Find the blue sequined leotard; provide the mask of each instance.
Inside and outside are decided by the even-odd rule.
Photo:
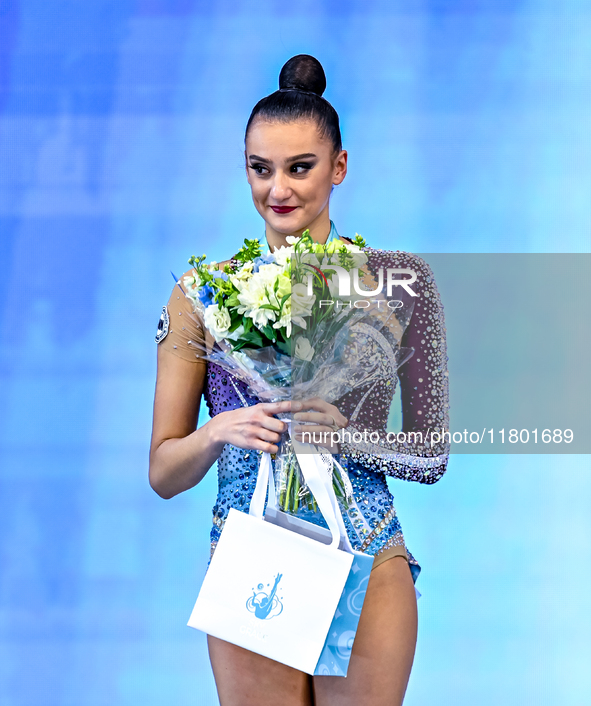
[[[409,268],[418,275],[414,287],[417,294],[411,316],[400,345],[414,349],[414,355],[397,370],[395,366],[385,370],[380,379],[343,396],[336,405],[349,420],[348,430],[374,429],[379,433],[380,443],[342,443],[338,459],[351,480],[355,502],[344,519],[353,548],[375,556],[374,566],[392,556],[401,555],[407,558],[414,582],[422,569],[407,547],[385,476],[429,484],[438,481],[446,471],[450,445],[443,441],[432,445],[412,441],[420,437],[407,432],[426,433],[435,428],[449,429],[447,358],[443,310],[432,272],[425,261],[411,253],[364,248],[372,267]],[[215,364],[201,359],[199,345],[213,345],[213,340],[179,286],[175,285],[161,316],[157,342],[172,353],[206,368],[205,399],[211,416],[243,406],[257,404],[259,400],[249,396],[246,385]],[[213,510],[210,550],[213,554],[230,507],[247,512],[255,485],[261,452],[226,444],[218,460],[218,494]],[[386,442],[386,427],[391,404],[398,380],[401,394],[404,441]],[[381,335],[361,330],[364,345],[381,352]],[[326,526],[321,515],[315,519],[307,514],[306,519]],[[330,239],[339,237],[332,223]],[[383,354],[384,365],[388,365],[388,356]]]

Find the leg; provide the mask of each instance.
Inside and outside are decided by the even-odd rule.
[[[375,706],[401,706],[406,689],[414,657],[417,633],[417,614],[416,595],[408,563],[404,557],[394,556],[372,570],[355,640],[353,646],[347,677],[313,676],[314,705],[319,706],[357,706],[364,704]]]
[[[293,668],[217,638],[208,635],[208,649],[221,706],[301,706],[312,706],[311,685],[311,678],[306,674]]]

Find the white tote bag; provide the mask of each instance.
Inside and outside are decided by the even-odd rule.
[[[188,623],[192,627],[310,674],[314,673],[354,558],[348,540],[329,476],[324,466],[314,454],[299,455],[302,473],[330,529],[329,544],[325,543],[326,530],[295,517],[290,529],[273,524],[278,513],[270,455],[263,454],[249,514],[231,508]],[[263,510],[267,487],[269,494],[267,506],[270,521],[264,521]],[[319,528],[322,533],[316,533],[320,540],[311,538]]]

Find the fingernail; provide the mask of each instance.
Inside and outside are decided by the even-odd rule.
[[[295,419],[293,420],[301,420],[302,416],[301,414],[295,414],[293,418]]]
[[[292,401],[292,410],[300,410],[302,407],[301,403],[299,402],[294,401],[293,403]]]

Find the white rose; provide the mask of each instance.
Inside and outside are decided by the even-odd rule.
[[[213,304],[205,308],[204,317],[204,321],[207,328],[218,342],[228,336],[228,330],[232,323],[230,315],[227,308],[223,307],[220,309],[217,304]]]
[[[307,295],[307,286],[301,282],[292,286],[291,303],[292,315],[295,317],[309,316],[312,312],[312,307],[316,300],[316,295]]]
[[[245,331],[244,327],[241,323],[234,332],[228,332],[226,338],[233,341],[237,341],[241,338]]]
[[[296,357],[302,360],[308,361],[312,360],[314,353],[314,349],[307,338],[300,335],[296,340],[294,353],[295,357]]]

